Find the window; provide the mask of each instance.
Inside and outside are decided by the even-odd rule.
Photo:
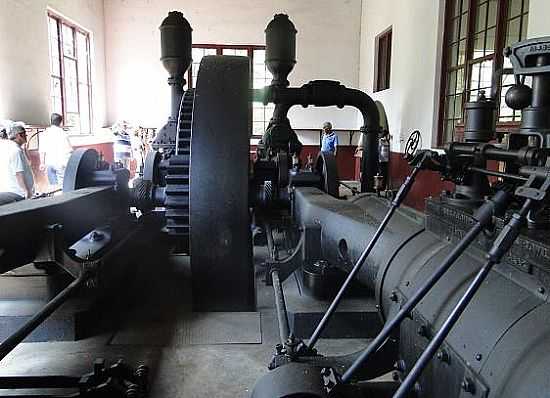
[[[91,121],[92,114],[91,103],[90,50],[90,42],[89,33],[54,14],[48,13],[49,42],[50,46],[50,74],[51,78],[50,99],[51,111],[63,115],[65,125],[73,133],[89,134],[92,128]]]
[[[262,88],[269,85],[273,77],[265,65],[265,46],[209,45],[199,44],[193,45],[192,54],[192,65],[188,72],[187,84],[191,87],[195,87],[200,63],[203,56],[212,55],[227,55],[248,56],[251,61],[251,84],[253,88]],[[274,106],[272,103],[265,106],[263,104],[254,102],[251,109],[252,115],[252,133],[253,137],[258,138],[263,134],[273,113]]]
[[[391,58],[392,34],[392,28],[390,27],[380,34],[375,39],[375,81],[374,92],[380,91],[390,88],[390,82]]]
[[[505,47],[526,38],[528,16],[529,0],[446,0],[446,18],[443,59],[441,114],[440,113],[441,125],[439,143],[443,145],[454,140],[456,127],[463,122],[463,110],[465,102],[475,100],[482,90],[489,96],[495,96],[499,101],[498,122],[511,122],[519,120],[520,114],[506,107],[504,100],[505,92],[514,82],[513,76],[502,72],[504,68],[510,68],[511,64],[502,55]]]

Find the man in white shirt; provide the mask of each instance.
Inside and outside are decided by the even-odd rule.
[[[40,166],[40,171],[46,171],[49,183],[52,188],[61,188],[63,184],[63,178],[67,162],[73,149],[70,143],[67,135],[64,130],[60,127],[63,120],[62,116],[54,112],[51,116],[51,126],[46,129],[40,136],[39,145],[39,149],[41,161]]]
[[[26,130],[22,124],[19,123],[12,125],[8,133],[8,139],[0,140],[0,204],[3,204],[25,199],[31,198],[33,194],[34,184],[34,180],[31,167],[22,146],[26,141]]]

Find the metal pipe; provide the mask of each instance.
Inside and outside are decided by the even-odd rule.
[[[405,398],[411,388],[416,382],[421,374],[443,342],[485,280],[494,265],[499,262],[517,237],[522,224],[530,210],[533,203],[532,199],[527,199],[518,214],[513,217],[505,228],[501,232],[497,238],[488,256],[489,258],[482,268],[478,271],[474,279],[453,309],[451,313],[446,319],[441,327],[422,354],[395,394],[393,398]]]
[[[31,333],[74,293],[77,290],[91,277],[91,272],[84,271],[75,280],[59,293],[50,301],[37,313],[14,333],[4,340],[0,345],[0,362],[20,343]]]
[[[511,174],[495,171],[485,169],[477,167],[471,166],[467,168],[470,171],[477,172],[485,175],[498,177],[506,179],[510,179],[520,181],[526,181],[529,179],[527,178],[522,176]]]
[[[277,270],[273,270],[271,274],[272,277],[276,308],[278,320],[281,343],[284,345],[288,339],[290,334],[290,328],[284,293],[281,282],[280,283],[279,275]]]
[[[299,105],[306,107],[310,105],[323,107],[328,106],[336,106],[340,108],[347,106],[353,106],[359,110],[363,118],[363,125],[360,129],[361,133],[365,134],[363,142],[362,174],[361,179],[361,192],[374,192],[374,177],[378,171],[378,135],[380,131],[380,117],[375,103],[370,96],[360,90],[348,88],[336,81],[322,80],[316,80],[308,83],[299,88],[294,88],[271,86],[267,90],[263,90],[254,95],[255,99],[261,96],[264,103],[272,102],[276,104],[272,121],[286,121],[288,112],[292,106]]]
[[[338,306],[344,294],[354,278],[361,268],[380,237],[395,211],[404,199],[412,186],[417,175],[420,170],[421,163],[419,166],[413,168],[413,170],[402,185],[395,198],[392,202],[390,208],[386,214],[366,247],[354,265],[328,309],[314,331],[308,342],[309,349],[313,349],[320,336],[328,324],[328,322]]]

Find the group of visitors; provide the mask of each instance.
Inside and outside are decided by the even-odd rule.
[[[0,205],[32,198],[35,193],[35,183],[36,179],[33,173],[31,165],[24,146],[27,142],[27,130],[24,123],[18,122],[4,121],[0,127]],[[69,157],[72,151],[72,147],[65,131],[61,128],[63,120],[61,115],[54,112],[51,116],[51,125],[39,135],[40,171],[47,174],[50,189],[54,191],[62,187],[65,168]]]

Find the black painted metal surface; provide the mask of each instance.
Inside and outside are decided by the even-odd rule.
[[[203,58],[199,72],[194,102],[191,150],[191,171],[190,214],[191,234],[190,245],[193,285],[194,307],[196,311],[249,311],[255,309],[255,291],[253,270],[248,194],[249,137],[250,125],[248,101],[249,85],[249,60],[245,57],[221,56],[208,56]]]
[[[452,397],[483,396],[492,397],[535,396],[549,386],[542,378],[543,369],[550,369],[550,360],[533,348],[538,338],[542,343],[550,338],[542,323],[542,311],[546,310],[546,319],[550,318],[550,312],[545,303],[548,297],[550,266],[548,241],[540,231],[526,231],[516,242],[501,264],[495,266],[445,341],[442,348],[422,375],[416,388],[425,397]],[[425,223],[425,230],[405,212],[398,213],[358,277],[360,281],[374,290],[384,319],[391,318],[441,262],[474,222],[471,213],[437,200],[428,200]],[[468,284],[484,262],[484,256],[496,233],[502,228],[502,222],[498,222],[495,234],[481,234],[475,242],[457,261],[413,311],[412,318],[404,321],[399,334],[400,348],[396,361],[403,360],[396,371],[396,378],[404,377],[464,292]],[[359,196],[354,203],[338,201],[312,188],[297,188],[295,196],[295,216],[303,223],[318,223],[321,227],[322,257],[349,271],[338,250],[341,239],[346,239],[349,257],[353,258],[380,221],[385,207],[383,200],[363,195]],[[514,374],[514,366],[525,370],[525,381]],[[534,369],[532,373],[526,372],[532,362]],[[514,377],[515,383],[510,382],[509,377]],[[538,319],[530,314],[538,313]],[[503,360],[505,352],[510,356]]]

